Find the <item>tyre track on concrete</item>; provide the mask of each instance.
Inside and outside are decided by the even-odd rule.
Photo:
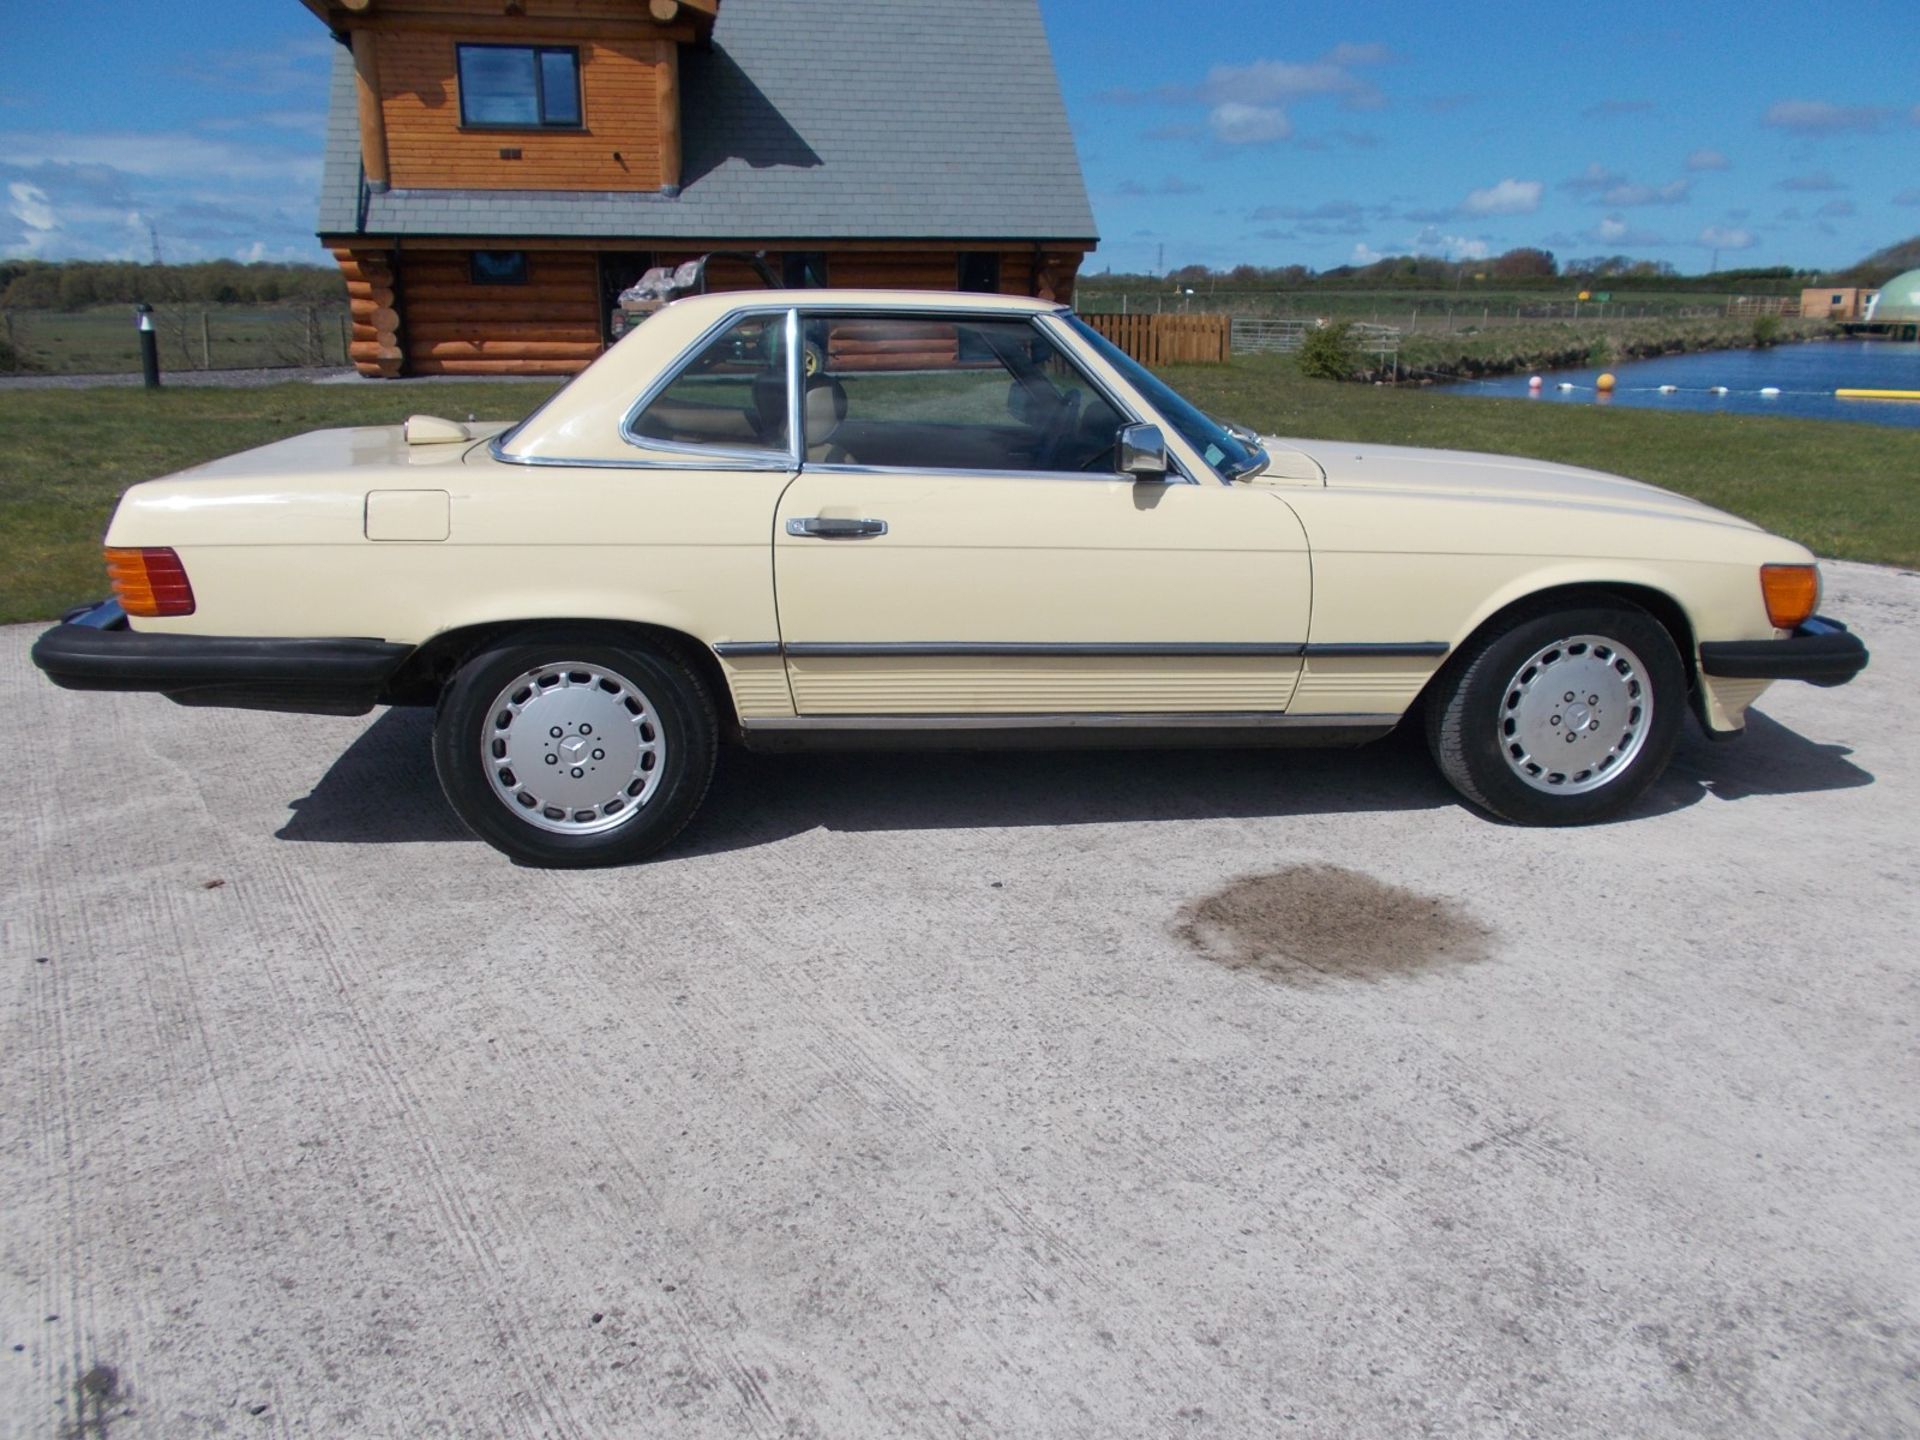
[[[966,1136],[968,1126],[950,1102],[922,1094],[931,1078],[903,1058],[895,1040],[855,1017],[845,1006],[823,1004],[817,979],[782,962],[787,954],[815,952],[806,939],[840,934],[845,922],[830,901],[804,913],[781,910],[775,932],[738,913],[726,917],[727,947],[763,957],[753,976],[788,1025],[804,1024],[800,1038],[779,1041],[784,1053],[751,1071],[752,1085],[766,1072],[804,1074],[791,1057],[806,1054],[827,1067],[823,1078],[853,1091],[866,1112],[899,1123],[890,1130],[921,1133],[924,1146],[952,1160],[972,1159],[975,1167],[997,1175],[1002,1167],[991,1151]],[[1076,1300],[1067,1308],[1089,1332],[1099,1327],[1098,1307],[1125,1293],[1134,1309],[1150,1313],[1152,1297],[1119,1267],[1098,1265],[1068,1237],[1062,1223],[1046,1217],[1005,1182],[974,1183],[975,1197],[999,1233],[1028,1240],[1020,1248],[1022,1277],[1008,1277],[1009,1293],[1023,1293],[1032,1305],[1058,1312],[1057,1282],[1064,1279]],[[1213,1358],[1187,1345],[1155,1344],[1157,1362],[1196,1388],[1210,1386],[1218,1376]],[[675,1017],[695,1027],[703,1046],[724,1047],[728,1020],[738,1023],[739,1009],[724,1006],[720,995],[707,995],[693,1018],[681,1006]],[[581,887],[578,900],[624,931],[636,928],[632,910],[611,896],[603,883]],[[922,1277],[923,1293],[941,1293],[947,1275],[939,1258],[918,1252],[909,1261]],[[1016,1372],[1031,1362],[1029,1350],[978,1331],[1006,1368]],[[802,1136],[813,1146],[845,1134],[845,1118],[811,1107],[808,1112],[828,1120],[828,1128]],[[783,861],[806,869],[817,839]],[[928,1394],[943,1417],[953,1407],[953,1398]],[[899,1404],[888,1401],[882,1408],[897,1422]]]
[[[342,923],[336,904],[297,871],[283,875],[295,920],[305,920],[311,949],[332,980],[348,1025],[361,1048],[361,1071],[390,1103],[420,1164],[413,1172],[440,1218],[443,1232],[468,1256],[481,1281],[478,1298],[493,1318],[498,1343],[525,1396],[549,1429],[529,1425],[531,1417],[517,1413],[489,1416],[493,1426],[509,1420],[517,1433],[529,1436],[584,1435],[563,1391],[529,1363],[531,1327],[515,1298],[517,1290],[492,1239],[494,1214],[483,1200],[451,1175],[425,1105],[408,1076],[408,1067],[359,997],[379,991],[364,980],[372,970],[355,926]]]

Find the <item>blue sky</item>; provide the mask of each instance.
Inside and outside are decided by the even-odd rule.
[[[1837,266],[1920,231],[1920,2],[1832,0],[1816,9],[1760,0],[1465,11],[1420,0],[1380,0],[1368,7],[1222,1],[1175,6],[1141,0],[1041,0],[1103,241],[1089,269],[1167,266],[1302,263],[1321,268],[1411,250],[1463,259],[1533,244],[1565,257],[1624,252],[1696,270],[1707,264]],[[193,6],[94,0],[14,9],[0,63],[0,255],[147,257],[151,225],[170,261],[219,257],[325,260],[312,234],[330,41],[298,0],[197,0]]]

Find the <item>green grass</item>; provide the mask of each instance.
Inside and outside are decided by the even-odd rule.
[[[1639,477],[1744,515],[1829,556],[1920,567],[1920,450],[1911,431],[1880,426],[1562,406],[1305,380],[1287,357],[1255,356],[1224,366],[1182,366],[1167,372],[1173,383],[1209,411],[1279,434],[1482,450],[1540,457]],[[98,545],[117,496],[132,483],[315,427],[395,423],[416,410],[499,419],[520,416],[553,390],[551,382],[498,382],[432,388],[288,385],[246,390],[0,391],[0,530],[8,561],[0,573],[0,623],[42,619],[105,591]]]
[[[304,431],[333,426],[391,424],[419,411],[486,418],[518,418],[553,391],[554,382],[502,382],[427,388],[291,384],[255,389],[115,389],[0,392],[0,537],[7,562],[0,570],[0,624],[45,618],[106,592],[99,545],[119,493],[136,482]]]
[[[1165,372],[1171,383],[1211,413],[1245,423],[1265,433],[1485,451],[1535,457],[1626,475],[1703,500],[1807,545],[1821,556],[1920,567],[1920,449],[1911,430],[1875,425],[1557,405],[1304,379],[1288,357],[1250,356],[1226,366],[1177,366]]]

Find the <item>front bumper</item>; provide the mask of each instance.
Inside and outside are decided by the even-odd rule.
[[[44,632],[32,648],[31,659],[55,684],[67,689],[158,692],[183,705],[231,707],[302,713],[358,715],[371,709],[414,647],[371,639],[271,638],[158,634],[133,631],[117,601],[107,600],[70,612],[61,623]]]
[[[1787,638],[1750,641],[1711,641],[1700,644],[1701,671],[1708,676],[1731,679],[1800,680],[1827,688],[1848,683],[1867,666],[1869,653],[1861,640],[1849,632],[1844,623],[1816,615],[1802,624]]]

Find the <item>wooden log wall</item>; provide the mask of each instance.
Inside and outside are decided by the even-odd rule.
[[[528,251],[528,280],[524,285],[474,285],[470,277],[470,251],[464,250],[407,250],[404,256],[407,367],[410,374],[570,374],[582,369],[602,352],[596,257],[590,252]]]
[[[391,253],[387,251],[336,249],[332,252],[346,279],[351,325],[350,356],[358,372],[369,377],[393,377],[400,373],[404,359],[400,338],[399,306]]]
[[[470,273],[471,248],[514,248],[510,239],[447,248],[392,250],[344,245],[332,251],[347,279],[353,326],[350,354],[357,369],[370,377],[402,374],[565,375],[581,370],[603,351],[597,257],[593,250],[527,249],[528,283],[521,285],[474,285]],[[827,251],[828,278],[837,287],[952,290],[958,277],[956,250],[879,250]],[[865,343],[835,331],[832,360],[847,367],[904,369],[955,362],[950,329],[945,337],[918,337],[924,344]],[[1001,293],[1028,294],[1034,284],[1069,287],[1080,257],[1072,251],[1038,256],[1031,248],[1001,251]],[[709,284],[716,290],[763,288],[755,272],[742,262],[716,259],[709,268]],[[657,262],[672,266],[703,252],[656,251]],[[1219,317],[1111,317],[1115,319],[1210,321]],[[778,275],[782,256],[769,251],[767,263]]]

